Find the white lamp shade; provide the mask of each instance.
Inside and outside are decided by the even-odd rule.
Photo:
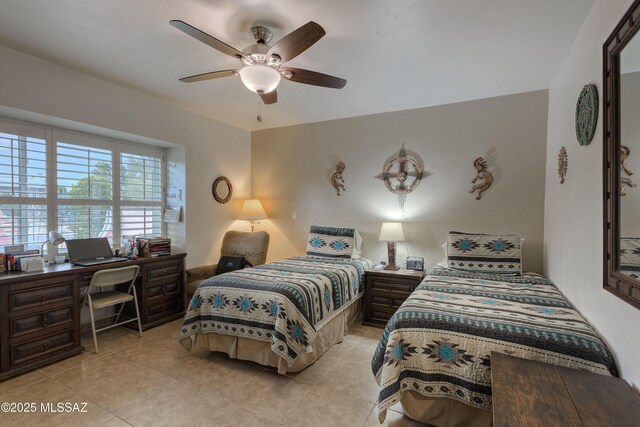
[[[65,240],[65,239],[66,238],[56,231],[50,231],[48,234],[48,238],[52,243],[54,245],[58,245],[62,244]]]
[[[240,220],[247,220],[251,221],[267,219],[268,218],[264,209],[261,203],[258,199],[248,199],[250,200],[245,200],[241,209],[239,217]]]
[[[257,64],[246,66],[239,70],[240,77],[245,86],[250,90],[257,93],[267,93],[273,91],[278,85],[281,79],[280,73],[275,69],[265,65]]]
[[[402,223],[398,222],[383,222],[382,225],[380,234],[379,241],[396,242],[401,241],[405,241]]]

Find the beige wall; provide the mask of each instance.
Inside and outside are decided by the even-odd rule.
[[[237,215],[238,201],[250,196],[250,165],[251,149],[249,132],[177,107],[152,97],[136,92],[5,47],[0,46],[0,102],[5,116],[8,106],[14,118],[26,119],[23,112],[38,113],[44,121],[54,117],[53,124],[84,130],[89,125],[104,135],[123,139],[163,141],[177,144],[185,149],[171,149],[169,154],[170,172],[177,185],[185,186],[185,224],[170,227],[179,246],[188,252],[187,265],[192,266],[215,262],[219,257],[220,240]],[[221,174],[228,176],[234,185],[234,201],[225,205],[216,203],[211,195],[212,181]]]
[[[431,267],[443,258],[442,245],[449,230],[495,233],[514,233],[525,237],[525,266],[527,270],[542,272],[542,255],[545,158],[547,122],[547,91],[540,91],[448,105],[252,132],[252,196],[262,200],[270,218],[258,227],[271,233],[270,260],[304,253],[308,227],[312,224],[356,227],[364,235],[363,255],[376,261],[386,260],[386,245],[377,241],[382,221],[402,219],[395,195],[386,190],[382,182],[373,177],[381,171],[384,161],[405,143],[406,148],[417,152],[433,175],[425,179],[407,199],[405,229],[410,255],[425,257],[426,266]],[[479,156],[486,156],[495,174],[495,183],[478,202],[468,191],[475,174],[472,161]],[[328,180],[334,164],[332,156],[340,157],[346,164],[344,175],[347,191],[338,198]],[[399,263],[404,263],[407,251],[403,245],[399,245]],[[292,221],[292,211],[298,211],[298,221]]]
[[[594,82],[602,95],[602,46],[632,1],[628,0],[598,0],[594,5],[550,90],[547,160],[547,176],[545,208],[545,272],[604,337],[617,358],[623,377],[640,387],[640,365],[637,361],[640,350],[640,341],[637,327],[640,323],[640,311],[611,294],[603,290],[603,267],[602,138],[602,116],[593,141],[588,147],[580,147],[576,140],[574,125],[575,104],[583,84]],[[559,185],[557,174],[557,153],[562,145],[567,147],[569,159],[568,175],[564,185]]]

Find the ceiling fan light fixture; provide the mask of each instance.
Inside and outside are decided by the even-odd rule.
[[[276,89],[281,79],[281,76],[279,72],[273,68],[262,64],[253,64],[255,65],[246,66],[240,69],[239,72],[243,84],[250,90],[256,93],[261,94],[268,93]]]

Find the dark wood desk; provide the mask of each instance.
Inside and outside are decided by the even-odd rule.
[[[541,426],[636,426],[640,424],[640,397],[625,380],[613,377],[600,375],[581,370],[566,368],[505,355],[501,353],[492,352],[491,357],[493,408],[494,427]]]
[[[141,258],[124,262],[84,267],[73,266],[67,263],[49,266],[44,271],[31,273],[21,272],[0,273],[0,380],[16,375],[79,353],[83,350],[80,341],[80,330],[81,298],[95,271],[135,264],[141,267],[136,287],[143,329],[147,329],[180,317],[184,315],[184,265],[185,253],[177,253],[168,256],[152,258]],[[124,310],[123,317],[131,314]]]

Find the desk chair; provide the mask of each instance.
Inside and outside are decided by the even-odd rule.
[[[127,323],[138,320],[139,335],[142,336],[142,330],[139,310],[134,283],[140,269],[138,265],[102,270],[94,273],[88,288],[83,304],[89,307],[92,331],[95,349],[95,353],[99,353],[96,333],[102,331]],[[122,304],[115,318],[114,324],[100,329],[96,330],[93,310],[116,305]],[[118,323],[121,314],[125,304],[133,299],[136,313],[136,318],[131,319]],[[100,288],[111,286],[120,285],[119,284],[130,283],[127,292],[123,292],[115,290],[105,291],[100,292]],[[91,295],[94,290],[99,291]]]

